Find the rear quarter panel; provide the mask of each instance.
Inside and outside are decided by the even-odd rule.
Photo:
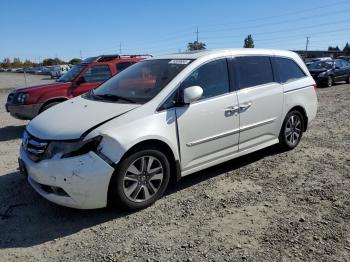
[[[299,106],[305,109],[309,124],[316,116],[318,103],[317,95],[314,87],[315,81],[310,77],[308,76],[304,78],[296,81],[292,83],[288,83],[284,85],[284,108],[283,112],[284,116],[294,107]]]

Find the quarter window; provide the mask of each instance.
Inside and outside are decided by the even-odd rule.
[[[193,86],[200,86],[203,90],[203,96],[199,99],[204,99],[224,94],[229,92],[229,85],[227,65],[226,59],[222,59],[210,62],[200,67],[191,74],[181,85],[182,90],[188,87]]]
[[[274,82],[274,79],[271,65],[270,58],[265,56],[247,56],[245,57],[237,57],[236,62],[239,79],[239,85],[240,89],[261,85],[269,83]]]
[[[116,64],[116,69],[118,73],[122,71],[133,64],[135,63],[133,62],[123,62]]]
[[[277,67],[278,73],[279,71],[280,81],[281,83],[285,83],[302,78],[306,76],[303,70],[291,59],[286,58],[276,57],[274,60]]]
[[[84,75],[85,82],[103,82],[110,78],[111,76],[111,72],[108,65],[95,65],[88,69]]]

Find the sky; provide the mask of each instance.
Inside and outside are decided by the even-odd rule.
[[[244,39],[248,34],[252,35],[256,47],[298,50],[306,47],[306,36],[310,37],[308,50],[326,50],[329,45],[343,47],[350,38],[350,0],[222,0],[98,0],[62,0],[56,1],[38,0],[34,1],[22,0],[0,0],[0,62],[4,57],[27,59],[37,62],[43,58],[56,57],[67,60],[76,57],[84,58],[101,54],[114,54],[120,52],[124,54],[159,54],[186,51],[187,43],[196,40],[196,31],[198,26],[199,42],[204,42],[208,48],[231,48],[242,47]]]

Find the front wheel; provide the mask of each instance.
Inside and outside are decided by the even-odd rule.
[[[40,113],[45,111],[50,108],[60,103],[61,102],[52,102],[46,105],[41,109]]]
[[[327,81],[327,87],[332,87],[334,83],[333,78],[330,76],[328,76]]]
[[[287,115],[284,121],[280,132],[279,139],[279,143],[283,150],[290,150],[296,147],[299,143],[302,137],[303,132],[304,128],[304,118],[300,112],[298,111],[292,111],[287,114]]]
[[[109,188],[109,204],[116,206],[120,206],[132,210],[139,210],[151,205],[163,195],[168,185],[170,177],[170,166],[168,158],[160,151],[156,149],[145,149],[131,154],[122,161],[112,177]]]

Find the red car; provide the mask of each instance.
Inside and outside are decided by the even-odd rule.
[[[6,104],[6,110],[15,118],[26,120],[30,120],[45,110],[59,103],[87,92],[96,87],[114,75],[120,72],[133,64],[145,59],[148,55],[102,55],[104,56],[93,57],[86,59],[81,63],[74,66],[54,83],[40,85],[17,89],[16,89],[9,94]]]

